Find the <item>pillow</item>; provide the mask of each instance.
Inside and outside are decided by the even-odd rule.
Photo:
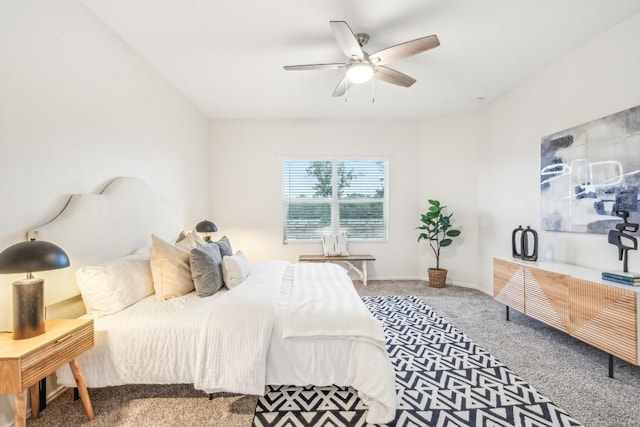
[[[176,240],[176,245],[185,249],[191,250],[204,245],[207,244],[197,232],[193,231],[184,231],[180,233],[177,242]]]
[[[326,235],[322,237],[323,250],[324,256],[349,256],[348,250],[347,239],[346,234],[342,233],[340,234],[334,234]]]
[[[249,264],[247,259],[243,252],[239,251],[235,255],[222,257],[222,270],[224,283],[227,288],[231,289],[241,283],[249,274]]]
[[[201,297],[206,297],[212,295],[224,286],[221,264],[222,266],[222,257],[218,245],[212,244],[205,245],[191,250],[190,257],[191,274],[197,295]]]
[[[228,237],[224,235],[221,239],[215,242],[211,242],[219,246],[220,250],[220,252],[223,258],[226,256],[233,256],[233,253],[230,241]]]
[[[97,265],[84,266],[76,271],[76,278],[87,313],[98,317],[118,312],[152,294],[154,290],[149,257],[136,254],[130,256],[107,261]]]
[[[162,301],[184,295],[194,290],[194,285],[191,275],[189,261],[190,251],[179,246],[169,243],[152,234],[151,267],[152,277],[157,300]]]

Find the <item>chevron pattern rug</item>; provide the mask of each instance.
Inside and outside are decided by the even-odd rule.
[[[580,423],[539,393],[503,364],[434,312],[419,298],[412,296],[361,297],[373,315],[383,323],[387,340],[387,350],[396,371],[396,389],[398,406],[395,419],[389,426],[580,426]],[[253,427],[333,426],[365,426],[366,409],[354,389],[334,386],[319,387],[269,386],[266,394],[258,399]]]

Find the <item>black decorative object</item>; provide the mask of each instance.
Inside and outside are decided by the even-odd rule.
[[[70,263],[67,254],[55,244],[44,241],[30,240],[13,245],[0,252],[0,273],[28,273],[26,278],[13,282],[13,339],[25,339],[40,335],[45,332],[44,319],[44,280],[40,278],[34,278],[32,272],[58,269],[68,267]]]
[[[512,233],[512,257],[515,258],[521,258],[521,251],[520,253],[521,247],[522,235],[523,229],[521,225],[519,225],[518,228],[514,229]]]
[[[520,258],[527,261],[536,261],[538,256],[538,235],[536,231],[529,226],[524,230],[519,224],[518,228],[514,229],[512,233],[512,258]]]
[[[629,212],[624,210],[616,210],[615,214],[623,219],[623,223],[615,224],[615,230],[610,230],[608,234],[608,243],[615,245],[618,249],[619,260],[623,261],[623,271],[628,273],[628,250],[638,250],[638,243],[637,238],[624,232],[637,232],[640,224],[628,222]]]
[[[538,235],[536,231],[529,226],[522,232],[521,249],[521,259],[529,261],[536,261],[538,253]],[[529,242],[532,241],[532,247],[530,248]]]

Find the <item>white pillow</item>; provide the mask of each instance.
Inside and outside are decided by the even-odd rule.
[[[249,274],[249,264],[248,260],[243,252],[238,251],[232,256],[225,256],[222,260],[222,266],[223,280],[226,287],[230,289],[241,283]]]
[[[326,235],[322,237],[323,250],[324,256],[349,256],[348,249],[347,239],[346,234],[342,233],[340,234],[334,234]]]
[[[190,250],[181,247],[167,242],[152,234],[151,267],[152,278],[157,300],[162,301],[184,295],[194,290],[194,284],[191,275],[189,260]]]
[[[195,231],[183,231],[176,242],[176,246],[182,247],[182,248],[190,250],[203,246],[208,243]]]
[[[118,312],[152,294],[154,290],[150,266],[149,257],[135,254],[127,257],[112,260],[96,265],[84,266],[76,271],[76,279],[88,314],[98,317]]]

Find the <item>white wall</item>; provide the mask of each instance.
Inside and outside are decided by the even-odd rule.
[[[118,176],[135,176],[144,179],[162,196],[174,202],[187,227],[207,216],[209,211],[208,120],[94,17],[85,7],[74,1],[16,1],[0,2],[0,250],[24,239],[26,231],[50,220],[60,211],[70,194],[100,190],[111,178]],[[11,282],[22,275],[1,275],[0,280],[0,330],[11,329]],[[1,395],[0,400],[0,426],[13,423],[13,396]],[[56,284],[47,282],[46,287],[53,288]],[[46,278],[46,272],[37,275]]]
[[[540,254],[543,259],[549,259],[602,269],[621,269],[616,248],[608,243],[606,235],[548,232],[540,231],[539,183],[540,143],[543,136],[581,124],[640,104],[640,56],[637,51],[640,38],[640,13],[620,24],[540,72],[533,78],[501,97],[480,113],[479,120],[485,128],[478,143],[482,148],[479,152],[479,203],[481,286],[485,292],[491,293],[492,271],[491,260],[494,255],[511,256],[511,230],[519,225],[530,225],[540,232]],[[629,270],[640,271],[640,253],[632,251],[629,256]]]
[[[478,281],[478,178],[479,162],[478,158],[481,147],[478,143],[480,139],[480,127],[475,112],[453,116],[439,117],[421,121],[420,144],[420,181],[419,204],[420,212],[427,213],[428,199],[436,199],[448,207],[448,212],[453,212],[453,226],[462,232],[460,236],[455,238],[451,245],[441,249],[440,267],[448,269],[447,282],[476,288]],[[436,266],[433,252],[425,240],[420,246],[420,276],[426,280],[426,269]]]
[[[281,259],[296,261],[299,254],[319,254],[322,250],[319,242],[314,244],[283,244],[282,161],[286,156],[352,158],[366,156],[389,159],[389,198],[388,241],[384,243],[350,243],[350,251],[354,253],[372,253],[377,259],[370,271],[370,277],[379,279],[396,278],[414,279],[418,277],[418,259],[416,239],[418,182],[419,176],[418,143],[419,125],[414,121],[247,120],[213,120],[212,125],[212,220],[218,225],[218,236],[225,234],[230,237],[234,250],[243,250],[251,260],[268,259]]]

